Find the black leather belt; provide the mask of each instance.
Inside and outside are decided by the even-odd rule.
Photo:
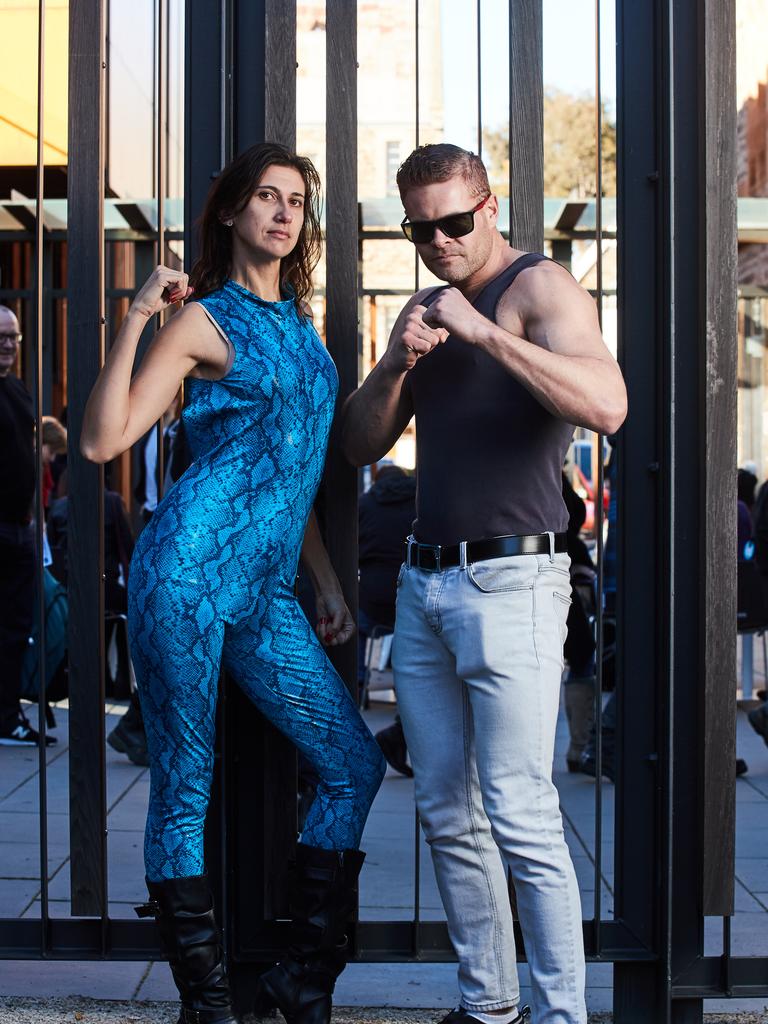
[[[465,542],[466,548],[465,563],[481,561],[495,558],[519,555],[563,553],[567,551],[567,535],[563,533],[554,534],[544,533],[533,535],[512,535]],[[444,546],[425,544],[410,537],[406,544],[406,565],[432,572],[438,572],[462,564],[461,553],[462,544]]]

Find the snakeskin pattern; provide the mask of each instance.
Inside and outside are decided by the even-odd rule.
[[[194,461],[164,497],[135,546],[129,578],[129,632],[150,757],[151,785],[145,841],[146,873],[152,881],[203,874],[203,830],[212,777],[216,698],[221,663],[253,702],[309,759],[321,779],[301,837],[304,843],[332,849],[357,848],[367,814],[384,773],[382,754],[296,602],[293,587],[303,535],[322,472],[337,388],[336,368],[309,320],[300,315],[294,301],[266,302],[231,280],[220,290],[200,300],[230,343],[235,355],[229,372],[219,381],[187,380],[188,402],[182,415]]]

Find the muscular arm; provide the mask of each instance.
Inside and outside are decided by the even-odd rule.
[[[408,372],[420,357],[426,356],[448,336],[445,330],[429,328],[421,318],[425,308],[420,305],[421,299],[432,289],[425,289],[415,294],[402,310],[391,333],[387,350],[361,386],[348,397],[342,410],[341,437],[343,450],[352,464],[362,466],[376,461],[384,456],[402,433],[413,415],[412,401],[406,381]]]
[[[528,389],[545,408],[564,421],[605,434],[613,434],[625,420],[627,409],[626,390],[620,369],[602,339],[594,300],[561,268],[549,264],[532,268],[520,274],[515,309],[502,297],[495,324],[478,314],[455,289],[442,293],[427,314],[428,321],[448,327],[459,336],[485,350]],[[526,337],[517,334],[521,319]]]
[[[126,450],[156,422],[171,403],[182,381],[195,367],[206,363],[212,354],[224,361],[226,351],[217,338],[215,330],[200,310],[188,306],[170,319],[153,340],[137,372],[132,374],[139,339],[149,319],[169,302],[188,297],[186,275],[159,267],[138,294],[120,328],[86,405],[80,443],[81,452],[91,461],[104,463]]]

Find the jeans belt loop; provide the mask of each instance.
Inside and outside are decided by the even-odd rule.
[[[549,539],[549,548],[550,562],[554,562],[555,550],[555,534],[551,531],[546,531]]]
[[[467,541],[461,541],[459,544],[459,568],[462,570],[466,569],[467,565]]]
[[[409,570],[412,566],[412,546],[416,542],[412,534],[407,537],[407,542],[406,565]]]

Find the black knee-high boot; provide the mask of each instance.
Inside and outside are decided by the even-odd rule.
[[[262,977],[257,1012],[277,1006],[289,1024],[329,1024],[331,1018],[332,996],[336,980],[346,964],[349,944],[344,930],[348,917],[354,909],[357,881],[366,854],[356,850],[332,851],[299,844],[290,900],[292,918],[291,945],[285,958]]]
[[[168,960],[181,1000],[180,1024],[237,1024],[232,1010],[230,990],[225,970],[219,930],[214,917],[212,897],[207,879],[204,875],[153,882],[146,880],[151,900],[135,910],[140,917],[152,916],[156,917],[161,939],[161,947]]]

